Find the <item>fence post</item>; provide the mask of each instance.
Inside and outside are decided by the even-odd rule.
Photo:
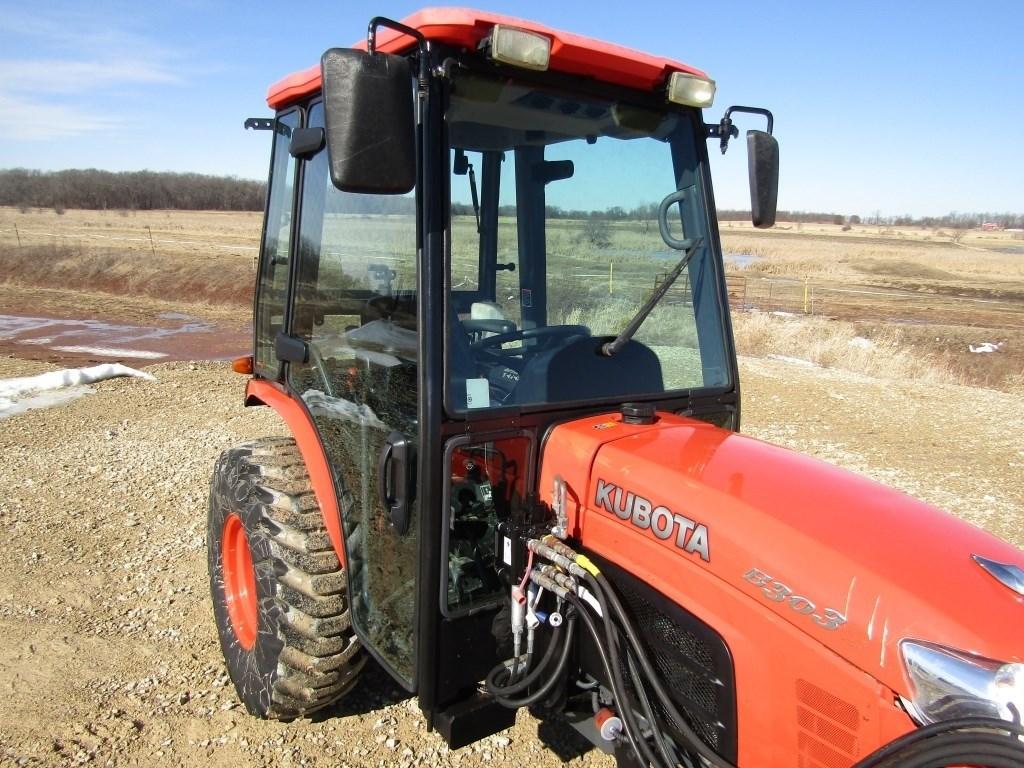
[[[14,224],[14,229],[16,236],[19,250],[22,246],[22,244],[20,238],[20,234],[18,230],[17,224]]]
[[[609,277],[608,290],[610,296],[613,292],[613,278],[614,262],[609,262]]]
[[[809,278],[805,278],[804,290],[803,305],[803,310],[804,314],[809,314],[809,287],[810,285]]]
[[[149,237],[151,245],[151,249],[154,259],[156,255],[155,252],[155,246],[152,234],[151,227],[147,225],[146,227]]]

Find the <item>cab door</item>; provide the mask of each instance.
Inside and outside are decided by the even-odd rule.
[[[291,362],[287,376],[293,393],[303,401],[316,426],[333,473],[341,511],[353,627],[366,648],[408,689],[414,686],[416,647],[416,586],[419,508],[415,467],[419,443],[418,415],[417,276],[417,213],[414,193],[404,196],[345,193],[334,187],[328,174],[328,151],[321,149],[303,160],[291,302],[289,337],[292,343],[305,342],[305,362]],[[325,127],[322,101],[309,106],[307,126],[312,129]]]

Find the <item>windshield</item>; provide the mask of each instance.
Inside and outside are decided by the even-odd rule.
[[[453,79],[447,121],[450,143],[451,195],[447,366],[449,406],[457,410],[532,405],[587,400],[615,400],[674,391],[729,386],[729,373],[713,251],[708,245],[706,211],[698,171],[694,120],[690,113],[657,110],[473,74],[457,73]],[[606,344],[625,329],[685,255],[667,245],[659,232],[658,203],[679,189],[682,200],[668,208],[672,238],[703,239],[690,260],[629,341],[608,357]]]

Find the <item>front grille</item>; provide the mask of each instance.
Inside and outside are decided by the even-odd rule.
[[[723,758],[735,763],[737,747],[735,682],[731,656],[723,638],[708,625],[643,582],[607,561],[594,557],[615,588],[639,635],[650,660],[676,706],[696,733]],[[652,695],[652,702],[676,742],[683,743],[678,724],[671,719]]]

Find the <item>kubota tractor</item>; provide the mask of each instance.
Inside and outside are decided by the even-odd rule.
[[[319,65],[272,85],[267,99],[275,117],[247,122],[271,131],[273,147],[255,306],[255,341],[245,405],[275,408],[293,436],[248,442],[221,455],[212,480],[208,539],[213,604],[229,672],[244,706],[257,717],[292,719],[329,705],[350,690],[370,657],[417,697],[427,723],[455,749],[510,726],[517,708],[569,722],[624,764],[769,767],[1020,765],[1024,759],[1024,555],[963,522],[868,480],[741,435],[738,376],[705,142],[728,146],[737,112],[767,118],[767,130],[747,132],[753,224],[771,227],[775,214],[779,154],[767,111],[733,106],[720,121],[705,123],[715,84],[690,66],[511,18],[466,10],[436,9],[397,22],[374,18],[364,44],[326,51]]]

